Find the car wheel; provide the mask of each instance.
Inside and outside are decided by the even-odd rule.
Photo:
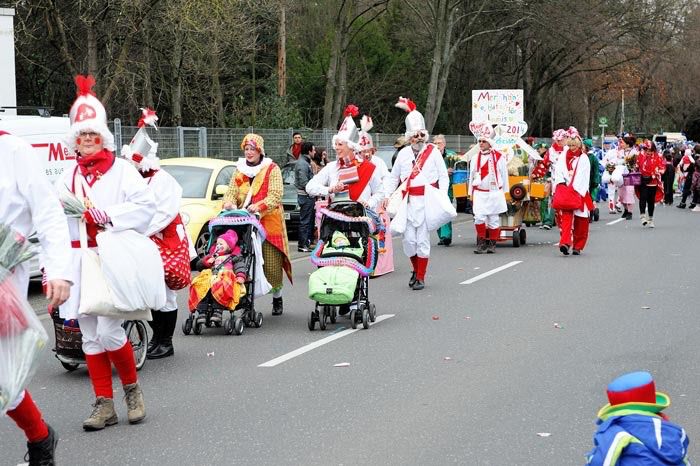
[[[199,257],[202,258],[207,254],[207,247],[209,242],[210,236],[209,230],[208,228],[208,224],[205,224],[202,229],[195,243],[195,249]]]

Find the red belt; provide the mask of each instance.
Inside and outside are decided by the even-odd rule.
[[[425,194],[425,186],[423,185],[424,186],[419,186],[415,187],[411,186],[408,189],[408,194],[412,196],[421,196]],[[438,188],[438,183],[436,182],[431,184],[432,187]]]
[[[97,247],[97,245],[96,240],[90,239],[89,239],[87,243],[87,244],[89,248],[93,248]],[[81,247],[80,241],[71,241],[71,247],[76,249],[80,249]]]
[[[490,190],[489,189],[485,189],[474,187],[473,190],[477,191],[486,192],[490,192]],[[500,188],[499,189],[500,191]]]

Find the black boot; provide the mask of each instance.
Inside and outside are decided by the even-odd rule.
[[[279,316],[277,315],[282,315],[283,311],[283,301],[282,297],[276,298],[273,297],[273,304],[272,315]]]
[[[51,426],[47,425],[48,429],[48,437],[45,439],[38,442],[27,443],[28,450],[24,460],[27,461],[29,466],[55,466],[54,456],[56,447],[59,439],[58,436]]]
[[[163,314],[159,311],[152,311],[152,320],[148,322],[153,331],[153,335],[151,339],[147,348],[147,358],[150,358],[151,353],[156,349],[160,342],[163,324],[161,315]]]
[[[161,328],[160,326],[161,333],[158,346],[151,352],[146,354],[148,359],[159,359],[174,355],[174,350],[172,342],[172,338],[177,324],[177,310],[166,312],[160,312],[161,318]]]

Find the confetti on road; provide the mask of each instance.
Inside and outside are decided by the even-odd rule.
[[[465,316],[464,318],[465,320],[469,320],[472,318],[469,316]]]
[[[464,268],[460,267],[456,269],[459,271],[464,271]]]
[[[448,356],[445,356],[444,359],[445,361],[449,361],[453,359],[452,358]]]
[[[542,437],[547,437],[551,436],[551,433],[543,432],[541,432],[536,434],[539,436]]]
[[[481,268],[479,267],[474,267],[474,270],[478,270]]]
[[[213,352],[207,352],[207,357],[214,357],[215,355],[215,353]]]
[[[646,310],[651,309],[650,306],[641,306],[641,309],[645,309]]]
[[[344,362],[340,363],[334,364],[334,367],[349,367],[350,365],[351,364],[347,362]]]
[[[561,329],[565,328],[560,324],[556,322],[553,324],[554,328]]]
[[[441,318],[437,315],[432,315],[432,320],[438,320]]]

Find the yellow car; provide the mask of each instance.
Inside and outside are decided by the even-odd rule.
[[[223,198],[235,169],[232,161],[209,158],[186,157],[182,158],[161,159],[160,163],[162,168],[175,178],[183,189],[181,205],[181,216],[190,236],[195,243],[195,248],[200,257],[204,255],[209,238],[208,221],[216,216],[221,210]]]

